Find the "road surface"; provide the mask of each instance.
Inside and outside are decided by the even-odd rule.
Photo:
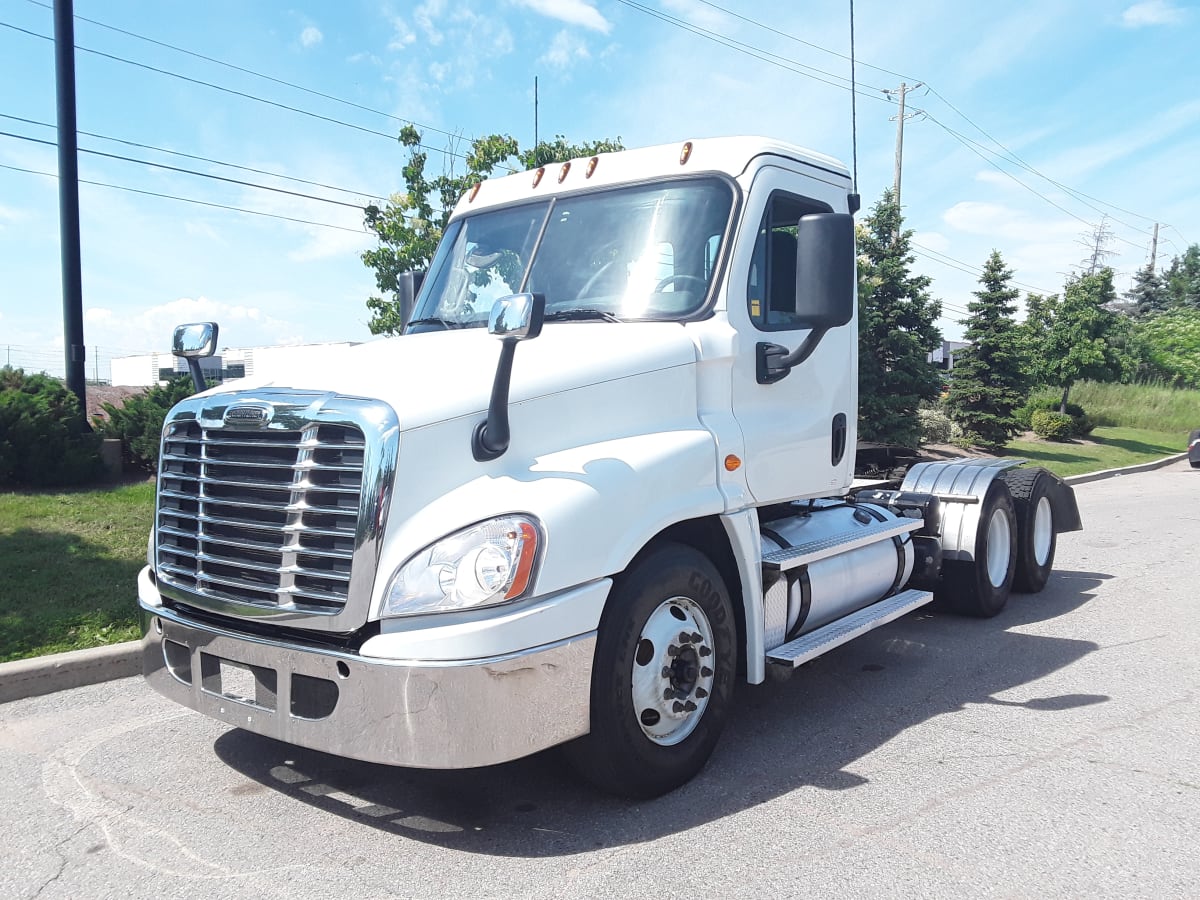
[[[1020,896],[1200,897],[1200,610],[1200,473],[1183,465],[1078,487],[1086,531],[1060,537],[1057,570],[1041,596],[1014,596],[1004,614],[986,622],[915,613],[819,659],[787,682],[740,688],[730,726],[707,770],[683,789],[653,802],[631,804],[597,794],[577,781],[553,751],[500,767],[462,772],[403,770],[341,760],[240,732],[170,704],[132,678],[0,706],[0,897],[561,897]]]

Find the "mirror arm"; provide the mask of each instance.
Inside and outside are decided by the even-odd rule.
[[[204,392],[207,388],[199,359],[195,357],[186,357],[187,363],[193,382],[196,393]]]
[[[487,419],[477,424],[472,435],[472,453],[475,460],[479,462],[494,460],[504,454],[509,447],[510,433],[508,409],[512,369],[517,339],[513,337],[503,338],[500,356],[491,395]]]
[[[758,384],[773,384],[785,378],[793,368],[804,362],[815,350],[829,328],[813,328],[794,351],[789,352],[787,348],[778,344],[762,342],[757,343],[756,376]]]

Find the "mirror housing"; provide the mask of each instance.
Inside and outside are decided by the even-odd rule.
[[[856,270],[854,223],[852,215],[836,213],[822,213],[800,217],[797,230],[797,259],[796,314],[803,327],[825,330],[847,324],[853,318]]]
[[[217,322],[203,322],[186,324],[177,326],[174,332],[172,344],[172,352],[174,356],[186,359],[196,392],[204,391],[206,386],[199,359],[212,356],[216,349],[219,330]]]
[[[416,270],[402,273],[397,278],[396,296],[400,308],[401,330],[405,327],[412,318],[416,300],[422,287],[426,274],[425,270]]]
[[[518,341],[534,338],[540,334],[544,319],[545,300],[543,295],[525,293],[512,295],[498,299],[492,306],[489,317],[488,329],[490,334],[503,338],[511,338]]]
[[[489,317],[488,332],[502,339],[501,352],[493,384],[487,419],[477,424],[472,435],[472,454],[475,460],[481,462],[496,459],[505,453],[510,443],[508,408],[513,360],[517,342],[538,337],[543,326],[545,309],[545,295],[525,293],[512,295],[498,299],[493,305]]]
[[[204,322],[179,325],[175,328],[172,345],[172,354],[178,357],[190,359],[212,356],[215,352],[219,331],[217,322]]]
[[[854,223],[852,215],[840,213],[820,213],[800,217],[797,228],[797,267],[795,301],[796,326],[811,329],[800,345],[791,351],[779,344],[761,342],[757,344],[756,373],[758,384],[770,384],[781,380],[813,353],[828,330],[848,324],[854,317],[856,289],[856,263]]]

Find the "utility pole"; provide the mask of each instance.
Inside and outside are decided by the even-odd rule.
[[[539,103],[538,88],[538,77],[535,75],[534,84],[534,163],[537,164],[537,150],[539,135],[538,108]]]
[[[67,386],[79,398],[81,409],[86,410],[86,349],[84,343],[81,272],[74,47],[73,0],[53,0],[56,75],[59,201],[65,368]]]
[[[1159,228],[1159,223],[1155,222],[1153,230],[1153,234],[1149,262],[1149,270],[1152,275],[1155,270]]]
[[[904,81],[897,90],[884,90],[889,97],[894,93],[898,95],[899,112],[896,117],[897,125],[897,133],[895,157],[894,185],[893,190],[896,207],[900,209],[901,195],[901,181],[904,131],[906,94],[923,86],[921,81],[909,87]],[[913,116],[921,114],[918,110]]]

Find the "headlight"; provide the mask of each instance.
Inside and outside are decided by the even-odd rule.
[[[386,594],[381,615],[387,617],[477,608],[501,604],[520,598],[530,585],[541,542],[541,530],[535,519],[514,515],[493,519],[452,534],[419,552],[396,572]]]

